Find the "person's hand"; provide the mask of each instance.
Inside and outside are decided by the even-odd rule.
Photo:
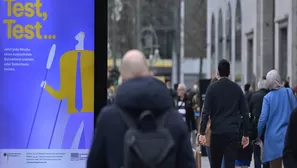
[[[246,148],[249,144],[249,137],[247,137],[243,136],[242,139],[242,143],[241,141],[243,148]]]
[[[206,145],[206,139],[205,135],[200,135],[199,138],[199,143],[202,145]]]
[[[40,87],[45,88],[46,84],[47,84],[46,81],[42,81],[40,85]]]

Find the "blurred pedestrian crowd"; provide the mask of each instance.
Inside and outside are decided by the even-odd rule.
[[[88,168],[112,168],[127,167],[132,168],[161,167],[172,166],[182,168],[192,168],[201,165],[200,160],[201,146],[205,148],[212,168],[249,168],[253,157],[255,168],[283,168],[297,168],[297,136],[294,131],[297,127],[297,103],[296,99],[297,87],[290,88],[289,82],[281,79],[277,70],[272,70],[259,80],[256,88],[252,88],[250,84],[245,84],[243,89],[236,83],[229,79],[230,71],[229,61],[221,60],[218,65],[218,76],[212,78],[205,94],[204,101],[200,92],[199,82],[194,82],[192,87],[188,88],[182,83],[172,85],[170,81],[163,83],[152,77],[144,57],[141,51],[133,50],[125,54],[120,70],[121,74],[120,85],[115,89],[108,88],[108,106],[102,110],[96,124],[96,130],[88,161]],[[154,150],[158,146],[159,150]]]

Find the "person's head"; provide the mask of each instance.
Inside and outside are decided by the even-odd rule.
[[[263,78],[259,80],[258,84],[258,88],[259,90],[262,89],[267,89],[266,79],[265,81],[265,79],[267,78],[263,79]]]
[[[193,89],[196,90],[198,90],[199,83],[197,82],[196,81],[193,85]]]
[[[277,70],[272,70],[268,72],[266,76],[267,89],[268,88],[270,90],[277,89],[281,87],[282,86],[281,82],[281,78]]]
[[[151,76],[151,74],[148,67],[145,56],[144,55],[141,51],[137,50],[131,50],[127,52],[126,52],[122,60],[122,63],[120,67],[120,71],[122,79],[122,81],[126,81],[130,79],[132,79],[136,77],[147,76]]]
[[[184,96],[185,92],[186,92],[186,88],[185,84],[181,83],[182,84],[179,84],[177,89],[178,93],[178,96]]]
[[[223,59],[221,60],[220,61],[218,65],[218,75],[221,77],[229,77],[230,73],[230,64],[227,60]]]
[[[250,89],[251,85],[249,84],[245,84],[244,87],[244,91],[246,92],[250,91]]]
[[[82,31],[78,33],[75,37],[76,40],[79,41],[83,40],[85,37],[84,31],[83,33]]]

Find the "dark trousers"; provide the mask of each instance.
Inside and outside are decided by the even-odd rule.
[[[261,155],[261,148],[257,145],[253,144],[254,158],[254,162],[255,168],[262,168]],[[267,168],[271,167],[269,165],[269,163],[263,163],[263,168]]]
[[[240,145],[240,143],[238,133],[226,133],[224,134],[212,134],[211,137],[211,141],[210,145],[211,151],[211,157],[212,167],[210,168],[221,168],[222,160],[224,155],[224,158],[225,168],[234,168],[235,166],[235,162]]]
[[[205,146],[206,151],[209,161],[210,165],[209,163],[210,167],[212,167],[211,158],[211,150],[209,146]],[[222,160],[222,164],[221,168],[224,168],[224,156]]]

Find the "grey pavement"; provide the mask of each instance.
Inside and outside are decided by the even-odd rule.
[[[208,157],[202,157],[201,160],[202,164],[201,162],[201,168],[210,168],[209,161],[208,162]]]

